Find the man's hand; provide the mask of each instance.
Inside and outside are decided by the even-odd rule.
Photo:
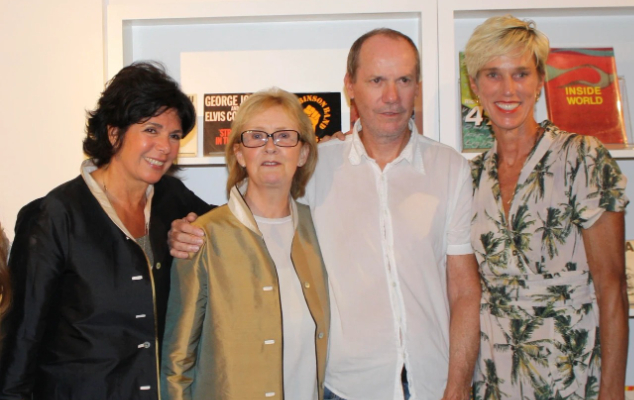
[[[199,217],[194,213],[189,213],[185,218],[174,220],[168,233],[168,244],[170,248],[170,254],[176,258],[187,259],[190,252],[197,252],[200,248],[203,242],[204,233],[202,229],[201,229],[190,224]]]
[[[345,141],[345,136],[352,132],[350,131],[343,133],[342,130],[331,135],[327,135],[323,137],[319,140],[320,143],[329,141],[335,138],[341,140],[341,141]]]

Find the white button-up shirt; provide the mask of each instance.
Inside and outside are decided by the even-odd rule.
[[[331,326],[329,360],[327,366],[326,385],[337,394],[349,400],[371,400],[402,399],[401,370],[406,365],[412,399],[441,399],[445,387],[448,373],[449,343],[449,307],[447,295],[446,255],[472,254],[470,243],[470,228],[472,185],[467,161],[453,149],[418,134],[414,125],[410,123],[411,138],[399,156],[382,170],[367,154],[358,134],[361,125],[358,121],[352,133],[345,141],[333,140],[319,146],[319,162],[304,199],[310,206],[329,277],[331,305]]]

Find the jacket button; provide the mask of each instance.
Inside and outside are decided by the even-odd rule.
[[[324,333],[322,332],[321,331],[318,335],[318,339],[322,339],[324,337]]]
[[[309,282],[305,282],[304,285],[304,287],[308,289],[309,287],[310,289],[310,284]]]
[[[517,256],[518,253],[517,250],[513,250],[512,253],[513,256]]]
[[[159,270],[160,270],[162,266],[160,262],[159,262],[157,263],[156,264],[156,269]]]
[[[148,348],[152,345],[148,342],[144,342],[144,343],[138,345],[138,348]]]

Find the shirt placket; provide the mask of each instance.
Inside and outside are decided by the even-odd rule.
[[[384,263],[390,297],[393,318],[398,350],[395,375],[394,398],[402,398],[403,394],[400,382],[401,378],[401,369],[405,362],[405,330],[406,323],[404,303],[400,286],[396,265],[394,249],[394,242],[392,220],[388,202],[389,192],[389,185],[388,172],[392,165],[388,164],[383,171],[379,170],[378,181],[378,188],[380,208],[380,217],[381,243],[384,256]]]

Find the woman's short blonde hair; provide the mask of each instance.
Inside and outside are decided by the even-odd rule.
[[[549,40],[543,33],[536,29],[536,24],[530,20],[520,20],[508,14],[503,16],[491,17],[475,29],[466,45],[464,60],[468,74],[471,78],[475,79],[483,66],[496,57],[503,56],[519,57],[528,52],[533,54],[537,69],[542,77],[545,73],[545,65],[549,52]]]
[[[242,182],[248,177],[246,169],[239,165],[234,152],[234,145],[241,143],[241,134],[248,123],[254,116],[267,110],[272,107],[279,106],[283,108],[291,119],[297,123],[301,142],[303,146],[308,146],[309,151],[306,163],[295,171],[291,188],[291,196],[295,199],[304,195],[305,187],[313,173],[317,162],[317,146],[313,126],[305,112],[296,95],[276,87],[273,87],[253,94],[241,105],[231,126],[231,130],[226,147],[225,154],[228,171],[228,179],[226,189],[228,197],[232,188]]]

